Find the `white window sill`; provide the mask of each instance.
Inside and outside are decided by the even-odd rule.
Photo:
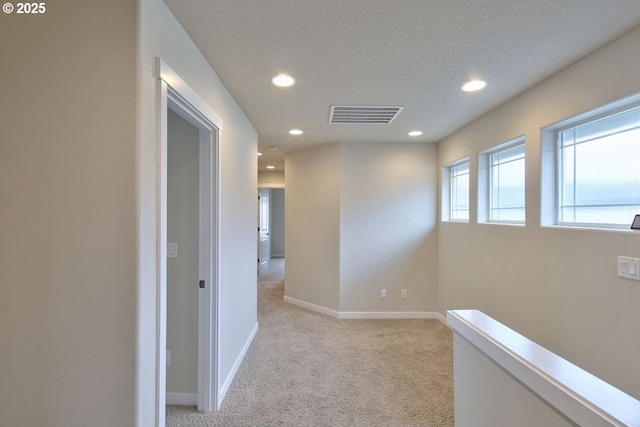
[[[502,226],[524,227],[525,227],[527,223],[521,222],[514,222],[488,221],[477,222],[482,225]]]
[[[611,228],[603,227],[577,226],[567,225],[547,224],[543,224],[540,228],[552,229],[567,230],[583,231],[604,232],[624,233],[629,234],[637,233],[640,237],[640,230],[633,230],[629,228]]]

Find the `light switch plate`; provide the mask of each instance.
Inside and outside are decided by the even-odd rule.
[[[622,256],[618,256],[618,276],[624,278],[640,281],[640,259],[636,258],[626,257]]]
[[[167,258],[177,258],[178,256],[178,248],[177,243],[167,243]]]

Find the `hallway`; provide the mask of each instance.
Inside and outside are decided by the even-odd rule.
[[[169,406],[167,414],[167,427],[198,426],[453,426],[452,338],[450,330],[437,320],[341,320],[284,303],[284,259],[273,258],[267,272],[258,278],[258,317],[260,329],[219,412],[210,414],[197,413],[194,406]]]

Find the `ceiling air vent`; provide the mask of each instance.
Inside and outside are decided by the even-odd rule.
[[[404,107],[400,106],[331,106],[330,117],[330,123],[345,124],[388,124],[392,122]]]

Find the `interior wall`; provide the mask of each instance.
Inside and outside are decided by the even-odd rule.
[[[285,257],[285,190],[282,188],[273,188],[271,195],[271,257]]]
[[[287,276],[285,296],[339,312],[428,312],[437,310],[437,160],[437,146],[433,144],[415,143],[398,144],[382,143],[337,143],[293,152],[286,157],[286,214]],[[387,289],[387,299],[380,299],[380,289]],[[401,289],[407,289],[407,299],[401,299]]]
[[[287,154],[285,158],[286,180],[285,220],[287,229],[285,239],[287,258],[285,296],[291,298],[333,310],[339,310],[339,280],[340,262],[339,258],[340,240],[340,148],[336,142]]]
[[[631,372],[640,372],[640,341],[636,338],[640,321],[640,286],[635,282],[617,277],[617,255],[640,257],[638,234],[631,231],[549,227],[540,227],[541,151],[541,128],[618,99],[640,92],[640,29],[636,29],[557,74],[451,135],[439,144],[440,167],[463,156],[471,157],[470,197],[471,217],[469,224],[440,222],[438,276],[440,310],[472,308],[481,310],[524,335],[635,397],[640,399],[640,384]],[[526,227],[477,223],[477,152],[520,135],[525,135],[526,153]]]
[[[258,187],[279,188],[283,188],[285,185],[285,171],[258,171]]]
[[[341,143],[340,160],[340,312],[421,312],[437,310],[437,234],[436,230],[437,180],[437,148],[436,144],[414,143]],[[387,289],[387,299],[381,299],[381,289]],[[401,289],[407,289],[407,299],[401,299]]]
[[[16,427],[50,426],[55,427],[133,425],[135,416],[136,244],[135,176],[136,2],[56,1],[48,4],[45,15],[0,14],[0,51],[2,55],[0,150],[0,224],[3,243],[0,247],[0,359],[2,363],[0,385],[0,425]]]
[[[139,116],[137,169],[138,173],[138,274],[139,280],[138,311],[138,382],[137,395],[138,425],[153,425],[155,414],[155,400],[156,268],[156,164],[158,156],[157,147],[157,84],[154,74],[155,57],[160,57],[222,118],[224,128],[220,134],[219,174],[220,182],[220,225],[219,312],[217,317],[220,334],[218,338],[220,349],[218,384],[219,390],[228,384],[246,345],[257,325],[256,265],[257,253],[256,237],[257,133],[242,111],[183,29],[161,0],[139,0],[139,58],[138,107]]]
[[[199,130],[170,109],[168,113],[167,158],[167,241],[178,244],[177,258],[167,258],[167,350],[171,352],[170,363],[167,367],[166,386],[166,393],[197,394],[198,376],[198,362],[199,262]]]

